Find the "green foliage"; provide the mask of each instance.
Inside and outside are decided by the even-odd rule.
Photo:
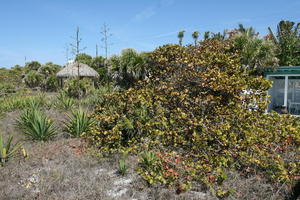
[[[91,64],[90,66],[97,71],[100,76],[99,80],[100,79],[102,81],[108,81],[109,79],[108,74],[108,70],[106,64],[106,59],[101,56],[97,56],[92,59]]]
[[[127,172],[128,168],[128,167],[126,163],[125,159],[120,159],[119,162],[119,167],[118,171],[120,175],[125,176]]]
[[[184,37],[185,30],[180,30],[182,31],[179,31],[177,36],[179,40],[179,45],[182,45],[182,41]]]
[[[19,144],[17,143],[13,145],[12,143],[13,139],[13,136],[10,136],[7,140],[6,142],[5,142],[2,134],[0,132],[0,164],[2,167],[5,163],[6,162],[13,157],[20,148],[21,148],[22,144]]]
[[[57,102],[56,100],[56,107],[64,110],[69,110],[73,108],[75,104],[75,100],[67,96],[64,92],[60,92],[56,98]]]
[[[300,65],[300,54],[299,50],[300,46],[300,23],[296,24],[295,22],[287,21],[282,20],[284,21],[280,21],[277,27],[277,34],[276,36],[270,28],[269,29],[270,34],[267,37],[275,43],[278,49],[278,57],[280,62],[278,63],[282,66],[296,66]]]
[[[23,68],[19,67],[13,67],[15,68],[8,69],[4,68],[0,69],[0,89],[1,87],[0,92],[4,90],[8,89],[12,89],[19,88],[23,85],[21,76],[23,72]]]
[[[151,152],[146,152],[142,155],[142,159],[140,161],[141,165],[147,168],[148,167],[152,166],[156,162],[158,158],[155,154],[154,152],[150,151]]]
[[[0,112],[3,111],[3,112],[10,111],[14,110],[27,108],[34,107],[38,108],[46,105],[47,103],[44,94],[39,94],[34,96],[30,96],[23,93],[16,93],[18,94],[14,94],[0,98]]]
[[[67,81],[66,82],[63,89],[67,96],[76,98],[80,98],[85,96],[90,93],[93,88],[93,87],[91,84],[91,80],[87,78],[82,79],[74,78],[75,79],[70,79]]]
[[[25,67],[26,71],[37,71],[41,66],[42,65],[38,62],[36,61],[32,61],[27,63],[26,63]]]
[[[51,62],[49,62],[41,66],[38,70],[39,73],[45,77],[49,76],[50,75],[55,75],[61,68],[61,66],[53,63]]]
[[[58,79],[56,76],[57,75],[50,75],[45,79],[44,80],[41,86],[42,86],[43,91],[55,91],[59,88]]]
[[[91,66],[93,61],[92,55],[91,57],[90,55],[84,53],[80,53],[76,56],[75,60],[76,62],[86,64],[89,66]]]
[[[142,164],[139,173],[149,184],[159,183],[177,187],[178,190],[182,191],[189,187],[193,181],[200,181],[215,188],[226,179],[225,170],[235,168],[243,175],[249,173],[258,174],[274,182],[292,182],[295,177],[300,166],[294,157],[289,161],[291,155],[287,155],[287,152],[298,152],[300,142],[300,121],[289,115],[282,116],[275,113],[265,114],[266,107],[268,104],[266,91],[271,87],[271,83],[262,77],[254,77],[240,67],[240,55],[235,52],[231,40],[225,40],[207,39],[198,46],[183,47],[179,45],[167,45],[157,48],[150,56],[152,66],[148,69],[151,76],[147,79],[138,83],[135,87],[123,92],[115,92],[105,95],[92,116],[95,121],[86,137],[103,153],[127,151],[134,153],[142,152],[146,149],[155,152],[159,149],[161,153],[160,158],[147,165]],[[257,108],[250,110],[249,107],[255,102]],[[246,95],[242,95],[245,91],[252,91]]]
[[[40,83],[41,85],[43,79],[42,75],[35,71],[30,71],[25,77],[24,79],[25,83],[28,87],[32,88],[40,86]]]
[[[56,131],[56,127],[54,126],[53,121],[49,120],[43,113],[35,108],[31,108],[24,111],[17,120],[17,124],[18,128],[22,131],[25,136],[32,140],[47,141],[55,137],[57,133]]]
[[[244,69],[248,71],[257,75],[262,75],[262,74],[266,68],[274,67],[278,67],[278,60],[276,57],[276,47],[272,41],[266,39],[262,39],[258,38],[258,34],[255,33],[252,27],[245,29],[244,27],[240,27],[240,29],[229,39],[233,40],[235,50],[239,51],[241,58],[241,63]]]
[[[40,64],[35,62],[30,62],[32,63],[28,63],[25,67],[25,76],[24,81],[27,86],[31,88],[36,87],[40,87],[45,91],[56,91],[58,87],[58,80],[56,76],[56,73],[60,70],[61,66],[51,63],[53,62],[49,62],[43,65]]]
[[[68,117],[68,121],[65,122],[65,130],[73,137],[79,137],[86,132],[87,132],[90,127],[93,123],[93,122],[90,118],[86,112],[81,109],[77,109],[79,110],[72,111],[72,113],[71,115],[67,115]]]
[[[0,83],[0,96],[3,94],[12,93],[12,92],[15,88],[12,84],[8,83]]]
[[[43,78],[43,79],[40,85],[44,91],[55,91],[57,90],[59,85],[58,84],[58,78],[56,77],[56,73],[60,70],[61,66],[54,64],[50,62],[47,63],[39,68],[38,72],[40,73]]]
[[[133,87],[134,83],[144,78],[145,77],[147,65],[148,57],[146,53],[140,53],[142,54],[137,53],[134,49],[124,49],[121,54],[120,56],[112,56],[109,60],[112,72],[112,78],[116,83],[117,85],[122,87],[124,88],[128,88]]]
[[[194,40],[194,44],[196,47],[197,43],[199,36],[199,31],[194,31],[192,34],[192,36]]]

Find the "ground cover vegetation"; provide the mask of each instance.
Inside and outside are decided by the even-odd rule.
[[[84,53],[78,53],[74,60],[90,65],[101,75],[94,88],[87,79],[70,79],[61,89],[55,75],[61,67],[50,62],[42,65],[36,61],[28,62],[24,67],[16,66],[11,69],[0,69],[0,170],[3,175],[0,179],[0,195],[6,199],[91,199],[95,198],[110,199],[296,199],[297,193],[296,186],[299,181],[300,122],[295,116],[264,112],[268,104],[267,91],[273,84],[262,76],[265,68],[274,68],[284,65],[300,65],[300,43],[299,24],[287,21],[280,21],[276,34],[269,28],[270,34],[262,38],[252,27],[247,28],[240,24],[236,29],[222,33],[203,32],[203,40],[201,31],[192,32],[193,44],[184,45],[184,38],[188,34],[182,29],[178,34],[179,44],[168,44],[158,47],[153,52],[140,53],[132,49],[124,49],[121,54],[106,58],[99,56],[93,57]]]

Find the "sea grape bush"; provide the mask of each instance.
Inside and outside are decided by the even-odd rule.
[[[242,174],[253,173],[260,174],[272,181],[290,182],[294,180],[300,167],[295,156],[288,153],[299,151],[300,135],[300,121],[289,115],[279,115],[275,113],[265,114],[266,107],[268,103],[266,90],[270,88],[271,83],[262,77],[251,76],[241,68],[239,55],[235,52],[230,42],[209,39],[196,46],[183,47],[178,45],[166,45],[158,48],[150,56],[152,64],[148,71],[148,76],[144,81],[140,81],[135,87],[123,92],[115,92],[105,95],[92,116],[95,121],[87,135],[91,142],[102,152],[107,153],[127,151],[134,153],[149,151],[158,152],[162,155],[169,152],[175,152],[183,160],[181,164],[172,164],[165,159],[161,158],[155,161],[156,166],[142,167],[140,174],[150,183],[161,183],[171,186],[177,186],[180,191],[190,187],[193,181],[202,181],[208,185],[221,184],[226,178],[225,169],[230,168],[236,168]],[[255,102],[256,110],[248,109]],[[228,192],[218,191],[218,194],[228,194]],[[241,95],[246,91],[253,91],[246,95]]]

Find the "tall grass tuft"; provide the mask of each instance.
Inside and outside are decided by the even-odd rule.
[[[4,142],[3,136],[0,132],[0,166],[3,166],[5,162],[6,162],[12,157],[13,157],[16,152],[21,148],[22,144],[18,143],[17,143],[14,145],[12,145],[13,136],[11,136],[6,140],[8,141]]]
[[[49,120],[42,112],[37,109],[33,108],[29,108],[31,109],[26,110],[22,113],[17,121],[17,125],[21,130],[29,139],[42,141],[46,141],[52,139],[57,133],[53,121]]]
[[[119,167],[118,171],[120,175],[125,176],[128,170],[128,167],[124,158],[122,159],[120,159],[119,162]]]
[[[88,129],[93,123],[93,122],[90,118],[86,112],[81,109],[77,109],[79,110],[72,111],[71,115],[67,115],[68,119],[64,124],[65,126],[65,130],[73,137],[80,137],[82,133],[86,132]]]

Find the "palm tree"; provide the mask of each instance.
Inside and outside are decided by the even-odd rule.
[[[270,27],[268,28],[269,30],[269,34],[271,39],[276,45],[279,51],[278,53],[278,57],[280,61],[280,63],[279,64],[283,66],[287,65],[294,66],[300,65],[300,50],[299,52],[300,46],[300,23],[297,24],[293,22],[289,21],[280,21],[278,25],[277,26],[277,35],[274,34]]]
[[[210,36],[210,32],[208,31],[207,30],[204,34],[204,40],[207,40]]]
[[[278,60],[276,56],[274,43],[269,40],[261,39],[258,36],[258,35],[252,27],[246,28],[240,24],[238,28],[231,31],[231,35],[230,40],[233,41],[234,47],[240,53],[241,57],[241,62],[243,69],[249,72],[254,75],[262,75],[262,74],[266,67],[276,67],[278,64]]]
[[[245,34],[249,37],[255,37],[259,35],[259,33],[254,31],[256,30],[252,27],[246,28],[245,28],[243,24],[239,24],[238,26],[240,26],[236,29],[235,29],[238,33],[243,34]]]
[[[192,38],[193,36],[195,47],[197,45],[197,41],[199,37],[199,31],[194,31],[192,34]]]
[[[177,36],[179,40],[179,45],[183,46],[182,45],[182,41],[184,36],[185,30],[182,30],[178,32],[178,36]]]

